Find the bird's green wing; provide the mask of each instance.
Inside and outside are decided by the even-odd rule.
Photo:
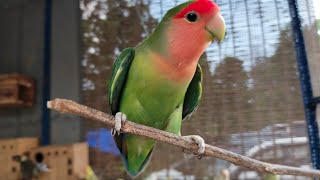
[[[110,110],[112,115],[115,115],[118,111],[119,113],[119,107],[122,94],[127,78],[130,67],[133,60],[134,59],[135,51],[133,48],[128,48],[124,50],[123,50],[115,62],[112,69],[111,80],[109,84],[109,104]],[[123,148],[122,147],[122,142],[124,134],[119,134],[121,135],[116,135],[115,134],[114,139],[121,153],[122,153]]]
[[[122,93],[128,74],[133,58],[134,60],[135,50],[132,48],[125,48],[127,49],[123,50],[115,62],[112,69],[111,80],[109,84],[109,105],[111,112],[112,115],[115,115],[119,110],[120,101]]]
[[[193,78],[188,87],[185,97],[183,107],[182,118],[183,120],[188,119],[188,117],[192,115],[195,110],[196,110],[201,98],[202,92],[202,78],[203,80],[202,70],[200,64],[197,64],[197,68]]]

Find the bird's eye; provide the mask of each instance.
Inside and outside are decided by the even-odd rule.
[[[192,22],[196,22],[198,19],[198,15],[196,13],[192,12],[191,12],[187,14],[185,18],[186,18],[187,21]]]

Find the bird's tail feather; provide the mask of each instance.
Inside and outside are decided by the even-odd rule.
[[[144,169],[148,163],[152,154],[155,143],[155,141],[142,137],[134,135],[122,134],[118,135],[115,135],[114,138],[117,145],[122,155],[122,158],[124,162],[126,169],[128,173],[131,177],[135,177],[141,173]]]

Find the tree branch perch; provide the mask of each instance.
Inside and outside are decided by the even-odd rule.
[[[316,170],[299,168],[275,164],[272,164],[260,161],[247,157],[210,145],[206,145],[204,155],[218,158],[224,160],[228,161],[236,165],[245,167],[259,172],[266,173],[276,174],[281,175],[290,175],[312,177],[316,177],[320,178],[320,171]],[[190,150],[194,153],[197,149],[197,144],[189,144],[187,140],[180,136],[170,133],[135,123],[130,121],[126,121],[122,126],[121,131],[127,133],[138,135],[150,138],[185,149]],[[47,103],[48,108],[58,111],[62,113],[68,113],[78,115],[86,118],[92,120],[106,124],[107,127],[113,128],[115,124],[114,117],[110,115],[105,113],[88,107],[69,100],[59,99],[55,99]]]

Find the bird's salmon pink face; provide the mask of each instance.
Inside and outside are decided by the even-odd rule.
[[[219,43],[224,39],[225,35],[225,23],[223,18],[220,14],[220,10],[218,6],[213,2],[209,0],[198,0],[191,3],[180,11],[180,12],[176,14],[173,21],[181,26],[185,28],[186,35],[190,35],[190,33],[194,33],[194,37],[199,36],[207,36],[209,41],[216,41]]]

